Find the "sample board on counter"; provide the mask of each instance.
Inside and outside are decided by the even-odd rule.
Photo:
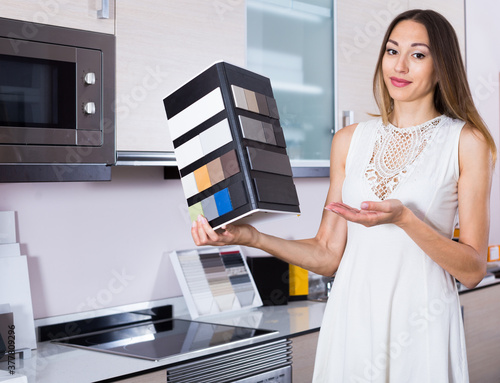
[[[0,211],[0,314],[7,314],[2,316],[4,320],[8,313],[13,319],[13,323],[15,327],[15,352],[26,352],[37,347],[31,294],[28,264],[28,260],[25,255],[21,255],[19,243],[16,240],[16,220],[14,211]],[[6,330],[5,326],[4,328],[0,329],[0,334]],[[7,341],[8,337],[4,337],[4,342],[8,345]],[[5,324],[0,319],[1,325]]]
[[[245,69],[224,62],[220,62],[213,65],[169,95],[164,100],[171,137],[191,220],[193,221],[201,214],[207,218],[212,227],[218,228],[227,223],[244,218],[251,222],[271,213],[285,213],[300,214],[298,197],[293,180],[290,162],[276,104],[269,79]]]
[[[203,316],[262,306],[262,301],[249,268],[238,246],[220,247],[214,247],[170,252],[170,257],[191,317],[193,319]]]

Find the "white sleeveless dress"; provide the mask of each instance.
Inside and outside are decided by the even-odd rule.
[[[369,228],[349,221],[347,243],[324,314],[316,356],[314,383],[450,383],[468,383],[468,373],[463,326],[455,279],[421,250],[403,230],[390,223]],[[418,126],[400,129],[390,125],[384,127],[380,119],[358,124],[353,135],[346,162],[346,175],[342,194],[344,203],[359,208],[362,201],[392,199],[399,199],[421,219],[447,238],[452,237],[458,207],[457,184],[459,175],[458,154],[459,135],[465,122],[441,116]]]

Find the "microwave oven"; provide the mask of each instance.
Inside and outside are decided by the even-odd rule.
[[[15,179],[3,179],[20,177],[19,181],[68,180],[98,179],[110,177],[110,166],[116,163],[114,102],[115,98],[115,39],[113,35],[0,18],[0,182],[15,181]],[[37,174],[44,174],[45,179],[35,179]]]

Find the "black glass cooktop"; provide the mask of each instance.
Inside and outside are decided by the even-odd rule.
[[[180,319],[167,319],[137,324],[93,333],[54,340],[53,342],[70,346],[134,357],[151,360],[159,360],[167,357],[204,350],[231,343],[276,333],[275,331],[234,326],[214,324]]]

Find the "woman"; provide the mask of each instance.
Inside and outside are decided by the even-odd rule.
[[[385,34],[374,77],[374,91],[380,110],[380,118],[346,127],[334,135],[331,151],[330,185],[319,231],[313,239],[285,240],[264,234],[247,225],[227,225],[222,233],[214,232],[203,217],[193,224],[192,233],[196,245],[216,245],[237,244],[259,248],[279,258],[325,276],[336,275],[320,333],[314,373],[315,382],[469,382],[463,328],[455,278],[468,287],[475,287],[485,275],[489,225],[489,200],[492,170],[496,157],[495,144],[472,101],[454,29],[441,15],[433,11],[411,10],[396,17]],[[460,242],[451,241],[457,213],[460,223]]]

